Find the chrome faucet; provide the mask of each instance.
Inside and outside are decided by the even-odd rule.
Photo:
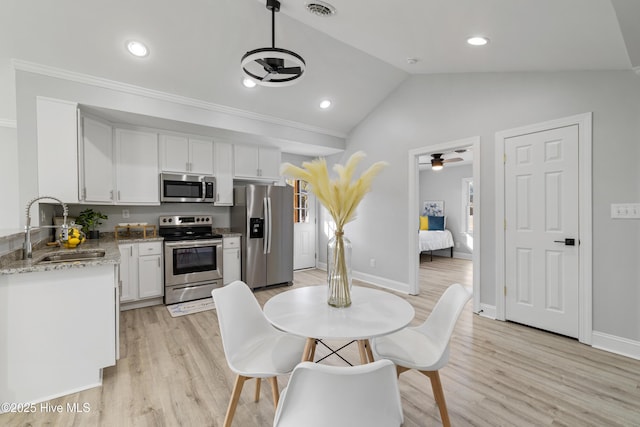
[[[32,245],[30,233],[31,229],[31,220],[30,211],[32,204],[39,200],[46,199],[50,199],[59,203],[63,208],[63,223],[61,227],[62,231],[62,240],[66,240],[68,237],[68,227],[67,222],[68,212],[68,208],[66,204],[60,200],[56,198],[48,196],[41,196],[33,199],[27,204],[26,209],[25,239],[23,245],[23,259],[28,259],[32,258]],[[50,228],[44,226],[38,228]]]

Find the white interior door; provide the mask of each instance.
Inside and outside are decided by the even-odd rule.
[[[300,181],[295,181],[294,190],[294,270],[309,268],[314,268],[316,264],[316,206],[315,197],[307,189],[307,183]]]
[[[579,337],[579,240],[579,185],[578,178],[579,150],[579,125],[571,125],[512,137],[505,139],[505,220],[505,319],[573,337]]]

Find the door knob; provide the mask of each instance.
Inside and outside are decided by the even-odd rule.
[[[563,240],[554,240],[555,243],[563,243],[567,246],[575,246],[575,239],[573,238],[566,238]]]

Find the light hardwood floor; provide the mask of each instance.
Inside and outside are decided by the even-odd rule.
[[[571,339],[515,324],[490,320],[473,314],[470,302],[462,315],[452,338],[450,363],[440,372],[453,426],[531,426],[554,425],[579,426],[640,426],[640,361],[627,358],[591,348]],[[0,414],[0,426],[221,426],[235,377],[225,363],[215,312],[209,311],[172,319],[163,305],[123,312],[121,319],[121,357],[116,366],[105,370],[103,386],[50,401],[51,405],[64,405],[63,413]],[[424,320],[447,285],[456,282],[471,286],[471,264],[467,261],[434,256],[433,262],[422,262],[420,270],[421,296],[403,296],[414,305],[416,312],[415,325]],[[406,427],[440,425],[440,419],[427,378],[415,371],[401,375],[400,384]],[[274,415],[269,386],[265,380],[262,389],[262,399],[257,403],[253,403],[253,383],[243,389],[233,426],[270,426]],[[295,287],[324,282],[325,273],[317,269],[295,273]],[[290,288],[276,288],[255,292],[262,305],[274,294]],[[84,413],[66,412],[67,403],[89,404],[91,411]],[[341,353],[356,363],[358,355],[356,346],[350,346]],[[322,363],[345,364],[332,356]],[[287,376],[279,378],[280,389],[286,386]],[[316,358],[323,356],[322,348],[318,347]]]

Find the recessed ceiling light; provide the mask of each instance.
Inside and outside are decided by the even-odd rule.
[[[489,39],[485,37],[481,36],[472,36],[474,37],[470,37],[467,39],[467,43],[474,46],[482,46],[486,45],[489,41]]]
[[[322,100],[319,105],[321,109],[328,109],[332,104],[330,100]]]
[[[149,51],[147,47],[141,42],[131,40],[133,41],[128,41],[126,44],[127,50],[133,55],[137,57],[144,57],[148,55]]]
[[[249,78],[244,78],[242,82],[243,85],[248,88],[253,88],[257,85],[255,81]]]
[[[408,65],[413,65],[419,62],[419,58],[410,57],[406,59]]]

